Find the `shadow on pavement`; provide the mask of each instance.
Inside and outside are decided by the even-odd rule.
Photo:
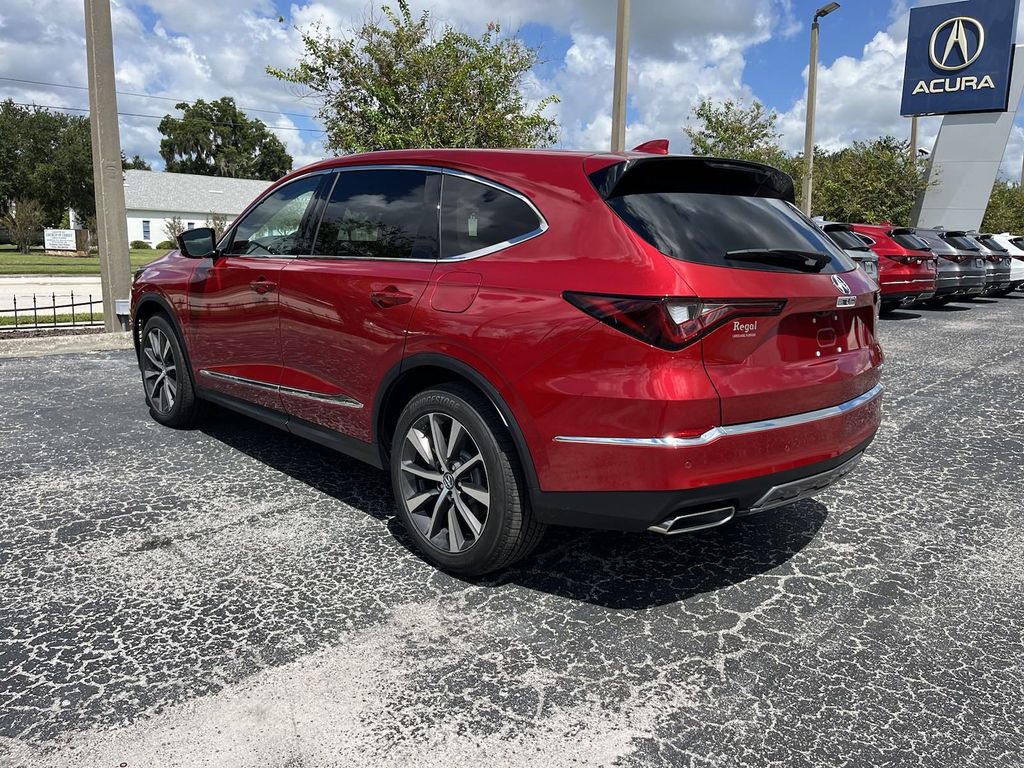
[[[510,584],[608,608],[637,610],[673,603],[739,583],[782,565],[812,540],[829,515],[826,506],[812,500],[736,520],[719,528],[671,537],[650,533],[630,533],[551,528],[533,555],[500,573],[463,581],[485,588]],[[305,440],[225,410],[216,409],[202,432],[307,485],[385,522],[398,542],[419,556],[396,515],[388,474]]]
[[[937,305],[933,306],[927,305],[922,306],[921,309],[928,312],[944,313],[970,311],[971,307],[967,306],[957,306],[953,304],[947,304],[945,305]]]
[[[906,311],[893,311],[891,312],[881,314],[880,317],[883,321],[902,321],[922,318],[922,315]]]

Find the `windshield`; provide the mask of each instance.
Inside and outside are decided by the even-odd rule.
[[[727,194],[682,192],[654,192],[629,194],[608,199],[608,205],[641,237],[667,256],[685,261],[735,268],[787,272],[809,272],[805,264],[815,264],[812,271],[827,274],[852,270],[857,266],[809,220],[790,203],[775,198],[736,196]],[[811,255],[810,259],[794,258],[792,254]],[[729,256],[743,254],[741,259]]]

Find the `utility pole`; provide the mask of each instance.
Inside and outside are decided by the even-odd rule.
[[[916,165],[918,158],[918,116],[914,115],[911,119],[911,127],[910,150],[911,158]]]
[[[618,0],[618,8],[616,32],[616,44],[612,113],[611,151],[625,151],[625,127],[626,121],[627,87],[630,11],[630,0]]]
[[[807,217],[811,215],[813,187],[813,161],[817,80],[819,35],[820,28],[819,19],[831,13],[840,7],[839,2],[832,2],[816,10],[811,27],[810,48],[810,62],[808,76],[808,88],[806,114],[804,155],[805,159],[805,174],[803,184],[803,211]]]
[[[111,332],[122,329],[116,314],[116,300],[130,298],[131,277],[121,155],[115,86],[110,0],[85,0],[85,23],[91,133],[97,229],[105,330]]]

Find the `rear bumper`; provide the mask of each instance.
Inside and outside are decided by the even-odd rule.
[[[855,468],[873,438],[869,438],[851,450],[834,458],[793,469],[729,483],[692,490],[670,491],[594,492],[535,492],[532,503],[537,519],[549,524],[605,530],[640,531],[651,529],[675,517],[704,510],[732,509],[737,517],[768,510],[811,497],[848,475]]]
[[[532,500],[538,519],[554,524],[625,530],[642,530],[679,511],[711,506],[732,506],[738,513],[776,505],[766,498],[774,488],[828,472],[863,451],[873,438],[881,419],[881,384],[858,397],[837,406],[778,419],[715,428],[693,438],[636,438],[560,437],[557,442],[564,466],[572,466],[572,486],[533,491]],[[789,503],[788,495],[777,503]]]

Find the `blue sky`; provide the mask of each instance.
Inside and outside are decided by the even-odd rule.
[[[338,32],[355,26],[385,0],[215,0],[114,0],[113,11],[118,87],[123,91],[151,96],[120,96],[120,110],[154,117],[121,117],[122,143],[127,154],[139,153],[159,166],[157,118],[173,110],[173,99],[232,97],[276,130],[300,165],[324,155],[314,101],[264,74],[267,64],[288,67],[301,51],[297,31],[319,21]],[[677,151],[688,149],[683,128],[693,108],[702,98],[762,101],[777,112],[786,147],[801,148],[810,19],[822,0],[633,0],[627,140],[633,143],[666,136]],[[436,22],[480,33],[488,21],[497,21],[531,45],[541,45],[543,62],[529,77],[523,89],[530,100],[557,92],[562,102],[550,110],[563,127],[560,146],[600,149],[608,146],[616,0],[522,0],[501,4],[445,0],[410,0],[416,13],[429,8]],[[908,6],[935,0],[844,0],[843,7],[822,21],[818,141],[829,149],[887,133],[907,135],[910,124],[898,114]],[[4,0],[0,13],[0,76],[48,83],[85,85],[82,0]],[[87,108],[84,90],[0,80],[0,98],[77,109]],[[1024,153],[1024,128],[1015,129],[1004,163],[1004,172],[1017,177]],[[928,147],[938,129],[938,119],[922,120],[921,144]]]

